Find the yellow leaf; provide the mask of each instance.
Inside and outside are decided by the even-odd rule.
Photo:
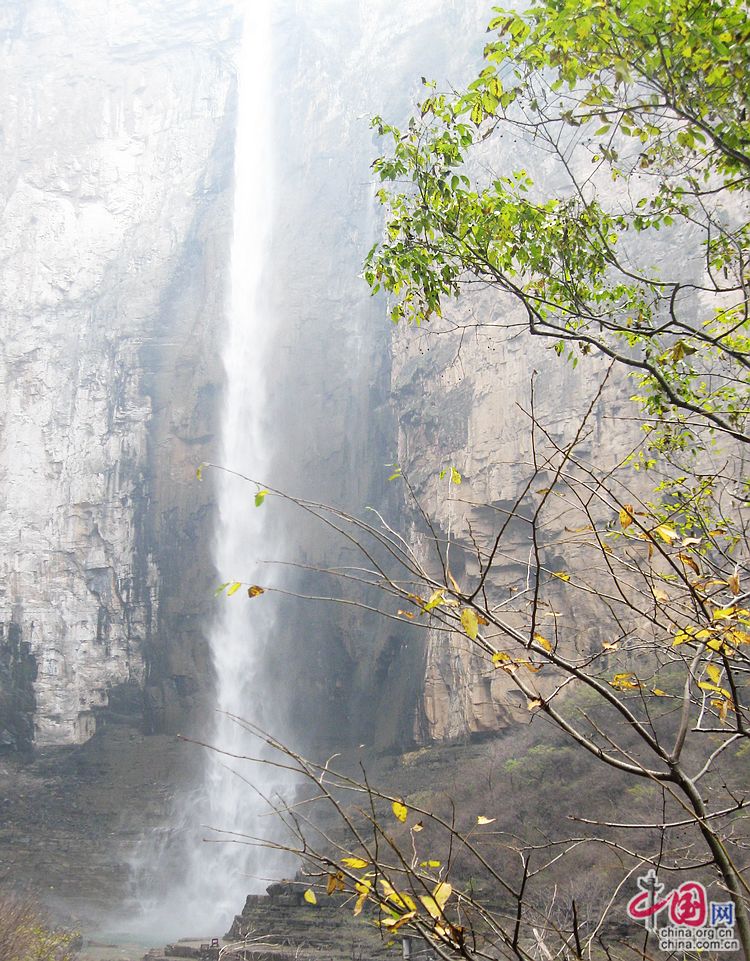
[[[547,651],[550,652],[552,651],[552,646],[551,642],[542,635],[538,633],[533,634],[533,639],[542,647]]]
[[[247,593],[249,598],[254,598],[264,593],[265,593],[265,589],[257,585],[253,585],[249,587]]]
[[[202,463],[197,467],[196,472],[196,477],[200,482],[202,479],[203,468],[206,464]]]
[[[399,907],[412,911],[416,911],[416,904],[412,898],[408,893],[397,891],[386,879],[379,879],[383,889],[383,894],[387,900],[391,901]]]
[[[640,683],[634,673],[621,673],[614,676],[614,678],[609,682],[612,687],[621,690],[639,689]]]
[[[565,582],[570,582],[570,574],[561,570],[560,572],[551,572],[553,576]]]
[[[409,619],[413,619],[415,615],[414,616],[414,612],[407,611],[400,609],[397,611],[397,615],[400,616],[405,617]]]
[[[420,867],[431,868],[438,868],[441,866],[441,862],[437,860],[427,860],[420,862]]]
[[[661,540],[665,542],[667,545],[671,545],[678,535],[675,530],[667,525],[663,524],[656,527],[653,532],[659,536]]]
[[[459,486],[462,482],[462,477],[458,470],[451,466],[451,482]]]
[[[311,889],[307,889],[304,893],[303,897],[306,902],[312,905],[317,905],[317,899],[315,893]]]
[[[233,582],[228,588],[226,592],[227,596],[231,596],[235,594],[242,586],[241,582]]]
[[[360,894],[355,904],[353,912],[353,916],[358,916],[362,912],[363,906],[367,898],[367,891]]]
[[[446,603],[445,594],[444,589],[436,589],[433,593],[428,601],[424,605],[424,611],[428,612],[441,605]]]
[[[353,869],[360,869],[364,868],[368,866],[368,862],[360,858],[352,857],[342,858],[341,861],[342,864]]]
[[[422,821],[420,821],[413,825],[414,826],[410,829],[416,833],[421,832],[423,829],[423,825]]]
[[[714,684],[718,684],[720,680],[721,676],[721,671],[717,666],[709,663],[706,667],[706,673],[710,680]]]
[[[391,804],[393,815],[402,823],[406,821],[408,814],[408,808],[400,801],[396,800]]]
[[[383,919],[382,923],[383,927],[387,928],[390,932],[394,932],[413,919],[416,915],[416,910],[412,910],[402,915],[398,918],[389,918]]]
[[[527,700],[527,708],[530,712],[537,709],[542,706],[543,703],[541,699],[536,698]]]
[[[606,641],[602,643],[602,648],[605,650],[617,650],[619,646],[620,641],[610,642]]]
[[[627,504],[619,510],[619,518],[621,527],[625,529],[633,523],[634,509],[633,505]]]
[[[433,897],[441,910],[444,908],[452,893],[452,886],[446,882],[438,882],[433,891]]]
[[[495,822],[497,820],[494,818],[488,818],[485,816],[477,816],[477,825],[485,825],[490,824]]]
[[[510,656],[506,653],[501,651],[497,651],[492,656],[492,662],[497,666],[507,663],[511,660]]]
[[[652,694],[658,697],[664,697],[669,696],[668,693],[658,688],[654,688],[652,691]]]
[[[428,895],[426,896],[420,896],[419,900],[425,908],[431,917],[437,920],[441,918],[442,914],[441,910],[434,897]]]
[[[724,608],[718,608],[713,611],[712,618],[715,621],[732,618],[737,612],[735,606]]]
[[[732,700],[731,692],[714,684],[703,681],[698,683],[698,688],[720,694],[729,700]]]
[[[464,630],[468,637],[473,640],[476,640],[478,633],[478,619],[476,613],[472,610],[467,608],[461,612],[461,623]]]

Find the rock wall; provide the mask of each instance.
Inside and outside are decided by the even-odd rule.
[[[220,345],[230,236],[235,82],[233,64],[242,5],[218,0],[129,0],[106,6],[94,0],[11,0],[0,7],[4,109],[0,181],[4,203],[0,303],[0,493],[2,497],[0,579],[0,744],[17,747],[85,741],[105,720],[144,720],[147,732],[177,731],[200,715],[212,685],[204,628],[211,616],[213,500],[210,478],[197,485],[195,466],[219,456]],[[559,399],[583,388],[590,372],[570,372],[540,347],[492,335],[397,331],[392,342],[383,300],[372,300],[358,274],[381,225],[368,169],[379,148],[368,123],[374,113],[402,121],[420,93],[421,75],[461,84],[482,49],[485,3],[439,0],[409,5],[331,0],[325,6],[278,3],[276,21],[277,154],[276,215],[268,275],[276,327],[267,415],[277,437],[273,484],[359,513],[376,504],[399,524],[407,514],[387,465],[399,462],[444,529],[457,522],[492,523],[480,510],[450,506],[435,478],[449,462],[464,472],[476,503],[504,504],[523,481],[525,449],[516,402],[527,398],[530,368],[544,370],[544,414],[572,424],[576,405],[561,415]],[[321,742],[365,742],[381,750],[496,730],[506,722],[505,692],[461,646],[363,612],[297,600],[280,607],[264,653],[264,677],[273,728]],[[280,509],[274,518],[278,559],[317,567],[353,564],[354,554],[318,526]],[[334,589],[307,570],[288,568],[282,583],[298,595]],[[472,300],[467,310],[491,315],[498,308]]]
[[[146,685],[150,726],[166,728],[178,722],[208,672],[194,592],[210,574],[202,547],[210,529],[210,493],[185,486],[212,445],[220,371],[213,346],[222,311],[222,273],[226,247],[234,81],[229,56],[237,15],[227,4],[175,0],[154,6],[138,0],[107,5],[88,0],[17,0],[0,8],[1,71],[4,96],[0,173],[3,207],[0,306],[0,487],[2,498],[0,580],[0,687],[0,739],[17,746],[82,742],[105,716],[141,716]]]

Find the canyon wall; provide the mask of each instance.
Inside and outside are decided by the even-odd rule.
[[[236,52],[243,4],[208,0],[103,4],[90,0],[19,0],[0,5],[4,109],[0,177],[4,208],[0,256],[1,497],[0,656],[0,743],[14,748],[83,742],[104,722],[128,719],[155,733],[183,730],[210,702],[212,674],[205,632],[214,608],[211,557],[214,501],[210,473],[198,484],[194,467],[219,457],[220,364],[231,218]],[[368,122],[376,112],[401,123],[420,94],[422,75],[459,85],[469,76],[484,43],[485,4],[440,0],[411,4],[328,1],[275,5],[276,211],[267,274],[275,328],[267,418],[276,439],[270,482],[297,495],[336,504],[359,515],[375,505],[418,543],[389,464],[399,463],[443,531],[468,519],[489,530],[492,507],[509,503],[525,476],[528,449],[517,404],[527,402],[531,369],[545,373],[539,413],[564,434],[582,407],[559,399],[586,395],[592,368],[573,371],[540,346],[499,333],[391,330],[382,298],[371,299],[360,275],[362,260],[381,230],[369,166],[380,148]],[[462,738],[503,728],[510,710],[503,682],[488,678],[457,636],[450,642],[345,605],[263,598],[275,604],[274,629],[263,650],[263,699],[276,729],[317,744],[364,743],[384,751],[431,739]],[[275,558],[295,565],[276,577],[291,593],[319,596],[338,588],[306,567],[355,565],[357,556],[332,532],[268,500]],[[475,507],[451,502],[436,475],[448,463],[462,470]],[[502,322],[505,308],[471,297],[453,319]],[[598,423],[593,443],[606,444],[606,426]]]
[[[229,55],[237,21],[229,5],[190,2],[97,4],[83,0],[38,0],[3,4],[0,15],[4,101],[0,174],[3,204],[0,307],[2,553],[0,583],[0,740],[15,747],[82,742],[102,719],[146,716],[149,727],[166,729],[181,723],[199,688],[210,676],[201,630],[205,607],[199,598],[212,577],[204,544],[210,537],[211,493],[194,484],[194,469],[212,447],[220,372],[214,345],[221,327],[231,171],[234,78]]]

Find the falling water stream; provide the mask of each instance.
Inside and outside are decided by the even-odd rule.
[[[278,798],[285,786],[283,775],[262,764],[245,764],[230,755],[258,756],[261,745],[233,717],[266,724],[259,656],[271,628],[267,603],[249,603],[244,586],[241,594],[219,598],[209,638],[215,676],[214,726],[207,739],[220,750],[206,750],[203,785],[177,801],[171,824],[138,855],[136,886],[152,888],[141,902],[136,930],[165,936],[223,934],[242,905],[243,892],[261,889],[284,870],[283,858],[261,845],[247,843],[247,837],[266,838],[274,831],[275,818],[269,816],[268,799]],[[214,564],[222,580],[256,582],[257,560],[265,554],[264,510],[255,507],[256,486],[241,477],[265,478],[269,464],[269,439],[264,420],[269,345],[273,327],[264,275],[271,236],[274,181],[271,72],[272,68],[272,14],[275,0],[247,0],[238,70],[238,109],[235,139],[233,230],[226,328],[221,349],[225,375],[220,462],[223,469],[216,472],[218,519],[214,547]]]

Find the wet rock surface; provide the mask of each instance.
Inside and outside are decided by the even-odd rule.
[[[0,884],[26,891],[77,926],[95,923],[93,919],[116,915],[128,900],[130,876],[128,861],[143,835],[163,821],[176,791],[180,790],[196,760],[196,750],[170,736],[146,737],[134,727],[117,726],[100,733],[80,747],[48,749],[26,759],[15,756],[0,757]]]

